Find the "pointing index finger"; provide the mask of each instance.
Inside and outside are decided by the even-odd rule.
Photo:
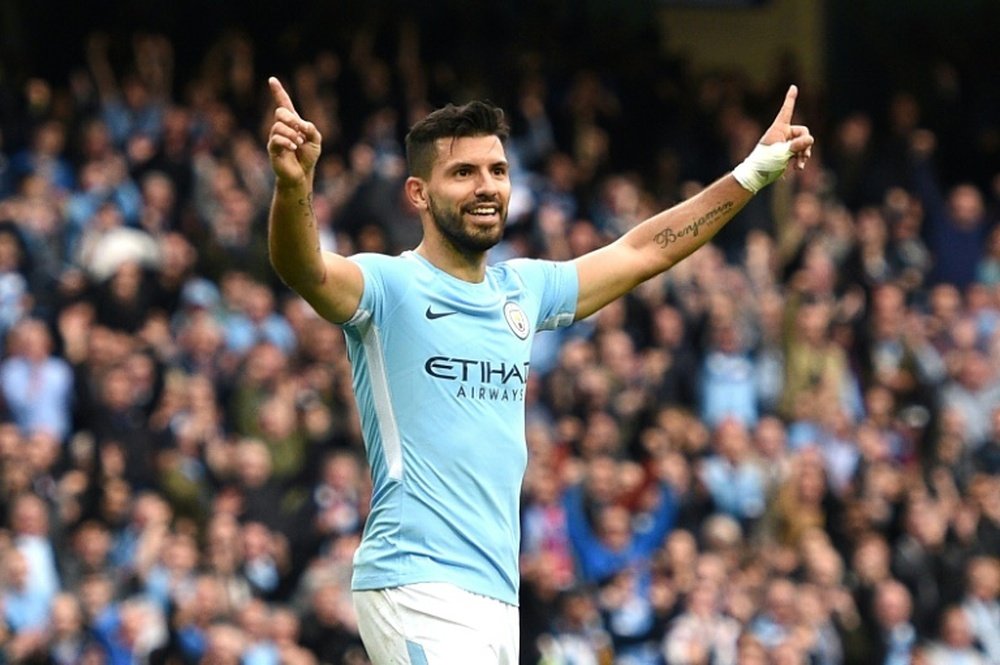
[[[289,95],[280,82],[276,77],[272,76],[267,80],[275,103],[278,107],[282,107],[287,109],[297,115],[295,108]]]
[[[790,85],[783,103],[775,119],[775,123],[790,124],[793,116],[795,104],[797,97],[798,90],[796,85]]]

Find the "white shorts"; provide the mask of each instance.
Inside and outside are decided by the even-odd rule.
[[[471,593],[447,583],[420,583],[385,589],[353,592],[360,635],[373,665],[518,665],[519,627],[518,608],[498,600]]]

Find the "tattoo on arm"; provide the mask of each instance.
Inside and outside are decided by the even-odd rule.
[[[720,217],[724,217],[736,204],[732,201],[725,201],[694,221],[679,229],[667,228],[657,233],[654,237],[654,241],[663,248],[688,236],[697,237],[701,231],[703,227],[718,221]]]
[[[314,231],[316,230],[316,223],[315,214],[313,206],[313,193],[309,192],[305,197],[298,200],[298,205],[301,207],[306,208],[306,218],[310,229]],[[318,235],[314,234],[316,237],[315,249],[318,253],[321,249],[320,245]]]
[[[311,192],[304,197],[298,200],[298,205],[301,207],[307,208],[310,217],[314,216],[313,206],[312,203],[313,199],[313,195]]]

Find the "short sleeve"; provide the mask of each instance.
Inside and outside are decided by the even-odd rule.
[[[516,272],[523,281],[527,289],[539,299],[538,315],[535,325],[537,330],[551,330],[568,326],[574,322],[579,288],[576,268],[572,263],[530,259],[515,259],[507,262],[507,266]]]
[[[398,301],[391,296],[394,282],[393,258],[375,253],[363,253],[354,255],[348,258],[360,267],[363,277],[363,285],[362,296],[357,309],[353,316],[341,325],[344,329],[360,331],[372,324],[379,325],[386,317],[386,309],[390,303]]]

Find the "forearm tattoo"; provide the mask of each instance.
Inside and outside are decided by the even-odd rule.
[[[315,246],[317,253],[320,249],[319,239],[316,230],[316,223],[315,214],[313,206],[313,195],[311,192],[304,197],[298,200],[298,206],[305,208],[307,224],[316,239]]]
[[[313,195],[311,192],[304,197],[298,200],[298,205],[307,209],[310,220],[314,219],[314,212],[312,203],[313,199]]]
[[[726,215],[736,204],[732,201],[725,201],[694,221],[679,229],[667,228],[657,233],[654,237],[654,241],[660,246],[664,248],[688,236],[697,237],[700,233],[703,227],[718,221]]]

